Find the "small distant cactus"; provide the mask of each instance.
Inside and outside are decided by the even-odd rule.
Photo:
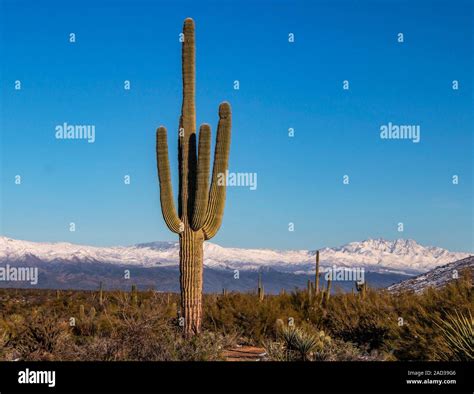
[[[320,250],[316,251],[316,260],[315,279],[315,293],[316,295],[319,294],[319,281],[320,277],[319,268],[319,251]]]
[[[356,289],[358,293],[362,299],[365,299],[367,290],[367,284],[364,280],[364,282],[357,282],[356,280],[355,285]]]
[[[278,331],[284,328],[284,324],[283,320],[279,318],[279,319],[276,320],[275,325],[275,329]]]
[[[310,303],[312,300],[313,286],[311,280],[308,279],[307,284],[307,289],[308,299]]]
[[[131,289],[131,299],[133,304],[136,305],[138,304],[138,295],[137,288],[135,284],[132,284]]]
[[[320,291],[319,296],[319,305],[322,306],[323,306],[326,298],[325,293],[326,295],[326,291],[325,290],[321,290],[323,291]]]
[[[261,273],[259,273],[258,282],[258,297],[260,302],[264,300],[264,287],[262,282]]]
[[[331,291],[332,279],[330,276],[327,280],[327,288],[325,292],[325,302],[327,306],[328,301],[329,303],[330,295]]]
[[[103,304],[103,283],[104,282],[100,281],[99,288],[99,305],[102,306]]]
[[[85,309],[83,304],[81,304],[79,310],[79,316],[81,320],[84,320],[85,318]]]

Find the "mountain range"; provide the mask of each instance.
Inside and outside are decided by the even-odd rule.
[[[110,288],[128,288],[132,283],[141,288],[152,288],[164,291],[176,291],[179,287],[179,244],[175,242],[155,242],[138,244],[130,246],[102,247],[80,245],[62,242],[56,243],[33,242],[0,237],[0,265],[39,267],[39,288],[63,288],[96,289],[100,280]],[[314,279],[316,250],[285,250],[229,248],[206,242],[204,246],[205,283],[204,290],[208,292],[220,291],[224,288],[239,291],[247,291],[255,289],[258,273],[262,272],[265,290],[270,293],[277,292],[282,289],[291,290],[295,287],[305,287],[308,279]],[[364,268],[367,282],[374,287],[385,287],[416,275],[422,274],[440,266],[468,257],[469,253],[453,252],[437,247],[420,245],[416,241],[400,239],[391,241],[382,239],[370,239],[360,242],[354,242],[338,247],[320,249],[321,270],[333,267]],[[334,285],[348,291],[354,283],[340,282]],[[19,287],[26,284],[0,282],[0,286]],[[124,270],[130,271],[130,279],[124,279]]]

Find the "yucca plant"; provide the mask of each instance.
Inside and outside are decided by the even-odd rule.
[[[310,358],[313,351],[319,346],[320,342],[319,338],[307,333],[301,329],[291,326],[282,328],[280,333],[284,343],[284,348],[286,351],[286,358],[288,361],[295,358],[301,361],[308,361]]]
[[[299,354],[300,360],[303,361],[308,361],[313,351],[318,347],[319,343],[319,339],[313,336],[302,331],[297,335],[296,340],[296,350]]]
[[[443,352],[437,355],[442,359],[448,361],[474,361],[474,322],[473,317],[470,311],[466,314],[461,313],[455,310],[454,314],[447,314],[445,319],[439,318],[433,322],[440,330],[442,336],[451,351],[451,354],[447,354]]]
[[[299,333],[299,330],[293,326],[285,326],[281,328],[280,335],[284,342],[285,348],[290,350],[294,350],[296,345],[297,339],[296,339]]]

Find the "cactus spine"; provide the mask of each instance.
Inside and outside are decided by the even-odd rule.
[[[221,177],[227,172],[230,147],[231,123],[231,109],[228,103],[221,103],[219,107],[219,119],[211,184],[209,187],[211,133],[209,125],[203,124],[200,128],[198,149],[196,153],[195,75],[195,46],[194,21],[188,17],[184,22],[183,32],[182,59],[183,100],[179,125],[178,142],[179,184],[178,213],[175,207],[171,182],[166,128],[159,126],[156,135],[156,149],[162,213],[168,228],[173,232],[179,234],[180,246],[180,272],[181,304],[184,320],[184,334],[190,336],[200,332],[202,316],[203,256],[203,242],[213,237],[217,232],[222,222],[225,202],[226,183],[221,181]]]
[[[319,270],[319,251],[320,250],[316,251],[316,262],[315,279],[315,293],[318,294],[319,292],[319,277],[320,279]]]

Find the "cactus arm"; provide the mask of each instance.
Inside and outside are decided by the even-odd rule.
[[[212,179],[209,195],[209,200],[207,208],[206,220],[202,229],[207,240],[213,237],[217,232],[222,222],[224,210],[226,191],[225,178],[228,167],[231,133],[231,109],[229,103],[225,102],[219,106],[219,119],[215,151]]]
[[[160,189],[160,198],[163,217],[169,229],[175,233],[180,233],[181,227],[181,221],[177,215],[175,205],[174,205],[168,154],[167,132],[165,127],[159,127],[156,133],[156,151],[158,167],[158,174]]]
[[[195,231],[203,227],[205,222],[208,203],[209,191],[210,154],[211,146],[211,133],[210,126],[206,124],[202,124],[200,130],[199,135],[198,158],[197,168],[195,201],[193,215],[191,223],[191,226]]]
[[[183,96],[180,121],[179,144],[179,206],[179,215],[186,227],[191,219],[192,209],[195,190],[196,152],[196,120],[195,97],[195,29],[194,22],[191,18],[187,18],[184,22],[183,30],[184,38],[182,45],[182,72]]]
[[[195,133],[196,127],[195,92],[195,29],[194,22],[191,18],[187,18],[184,22],[183,30],[184,38],[182,49],[182,73],[183,91],[182,114],[182,126],[188,136],[192,133]]]

